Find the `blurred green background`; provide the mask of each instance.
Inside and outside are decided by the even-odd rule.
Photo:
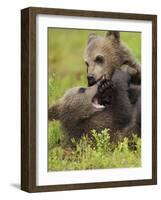
[[[70,88],[74,86],[78,86],[82,85],[87,86],[86,73],[86,66],[83,60],[83,53],[87,42],[88,36],[91,32],[95,32],[100,35],[105,35],[106,31],[98,31],[70,29],[64,29],[48,28],[48,65],[49,81],[54,78],[55,84],[53,89],[50,94],[49,90],[49,104],[55,100],[56,100],[62,96],[66,90],[66,89]],[[124,43],[130,48],[134,56],[140,61],[141,59],[141,34],[133,32],[121,32],[121,38]]]
[[[88,36],[91,32],[95,32],[100,35],[105,35],[106,31],[81,30],[73,29],[66,29],[48,28],[48,91],[48,102],[49,106],[62,96],[67,89],[77,86],[87,86],[86,73],[86,66],[83,60],[83,55],[84,49],[87,43]],[[85,155],[81,153],[81,157],[77,155],[77,151],[71,151],[65,150],[60,141],[62,141],[64,136],[62,132],[60,122],[58,121],[49,122],[48,131],[48,171],[59,170],[77,169],[98,168],[122,167],[139,166],[140,164],[140,153],[134,154],[134,152],[127,151],[126,155],[121,153],[116,150],[117,158],[118,159],[114,160],[115,156],[112,152],[110,158],[108,154],[108,162],[105,158],[103,164],[101,158],[107,154],[105,151],[102,155],[100,152],[90,150],[91,154],[96,156],[90,161],[90,156],[84,161]],[[131,49],[132,54],[140,61],[141,59],[141,34],[134,32],[121,32],[121,39],[128,48]],[[72,152],[73,161],[71,159],[71,152]],[[97,165],[97,163],[102,163],[101,165]],[[79,143],[77,147],[81,146]],[[125,162],[122,163],[123,159]],[[126,159],[129,157],[129,160]]]

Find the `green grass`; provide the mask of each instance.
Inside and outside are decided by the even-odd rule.
[[[91,31],[85,30],[59,29],[49,28],[48,35],[48,71],[49,75],[48,88],[48,100],[49,106],[62,96],[67,89],[72,87],[79,86],[87,86],[86,73],[86,67],[83,60],[83,52],[86,45],[88,36]],[[58,121],[54,121],[49,123],[48,140],[48,149],[49,153],[48,162],[48,170],[52,171],[55,170],[85,169],[94,168],[103,168],[126,167],[136,167],[140,166],[140,150],[134,151],[127,148],[126,152],[119,149],[121,145],[126,146],[127,141],[122,142],[117,145],[114,149],[110,148],[109,150],[105,151],[95,148],[95,144],[88,144],[86,146],[86,142],[90,142],[89,138],[83,139],[83,138],[75,149],[69,149],[65,147],[63,143],[64,135],[61,129],[61,125]],[[141,60],[141,33],[123,32],[121,34],[121,38],[126,45],[131,49],[133,53],[140,62]],[[100,35],[104,35],[106,31],[95,31]],[[86,147],[86,148],[79,153],[78,148],[82,149],[82,145]],[[109,142],[106,144],[110,146]]]
[[[78,143],[74,139],[72,140],[73,146],[72,148],[63,148],[60,143],[56,143],[52,140],[54,144],[49,143],[49,163],[48,167],[49,171],[71,170],[90,169],[118,168],[129,167],[137,167],[141,166],[141,161],[140,157],[141,153],[141,142],[140,138],[139,138],[134,135],[132,141],[129,141],[128,138],[124,138],[123,141],[118,142],[116,145],[110,142],[110,138],[108,129],[104,129],[101,133],[98,133],[94,130],[92,130],[92,139],[85,134]],[[134,148],[129,146],[129,142],[135,144]],[[58,139],[56,136],[56,141]]]

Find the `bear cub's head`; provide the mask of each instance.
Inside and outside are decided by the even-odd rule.
[[[98,88],[98,84],[93,85],[95,86],[85,88],[83,87],[75,87],[68,90],[66,92],[62,98],[58,100],[55,104],[50,107],[48,111],[48,119],[51,120],[55,119],[56,120],[60,120],[61,122],[72,121],[74,120],[76,122],[82,119],[84,119],[88,118],[94,114],[99,111],[101,111],[106,107],[100,103],[98,97],[97,99]]]
[[[84,60],[87,66],[87,73],[88,85],[91,86],[95,84],[105,73],[107,77],[107,78],[111,78],[113,73],[115,69],[119,69],[122,64],[123,64],[124,60],[122,50],[122,46],[120,42],[120,33],[116,31],[108,31],[105,36],[97,36],[95,33],[91,33],[89,36],[87,45],[85,49],[84,56]]]

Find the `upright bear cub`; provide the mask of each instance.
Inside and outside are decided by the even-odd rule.
[[[136,84],[140,84],[141,80],[141,71],[139,63],[136,60],[131,54],[128,48],[124,45],[123,44],[120,39],[120,33],[117,31],[108,31],[104,37],[100,36],[98,36],[94,33],[90,34],[89,36],[87,45],[85,49],[84,56],[84,60],[87,66],[87,71],[88,85],[91,86],[95,84],[98,80],[100,80],[103,75],[106,74],[107,79],[110,79],[115,70],[118,69],[129,73],[131,78],[129,83]]]
[[[68,139],[69,144],[72,138],[78,139],[84,134],[91,133],[89,132],[93,129],[100,131],[106,128],[110,128],[111,132],[110,138],[113,139],[114,135],[117,131],[122,131],[126,135],[130,135],[137,130],[137,126],[139,125],[139,117],[135,111],[139,107],[134,107],[130,102],[127,93],[128,86],[127,81],[129,77],[128,73],[116,70],[112,78],[112,82],[106,79],[103,79],[96,84],[90,87],[85,88],[81,87],[76,87],[68,90],[62,98],[49,108],[48,115],[49,120],[60,120],[61,123],[64,130],[64,133]],[[108,95],[110,99],[110,103],[106,106],[102,105],[102,103],[99,98],[100,94],[104,92],[104,90],[108,91]],[[136,119],[138,116],[138,120]]]

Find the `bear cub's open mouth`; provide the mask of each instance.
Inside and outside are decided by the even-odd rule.
[[[94,97],[93,96],[92,103],[93,107],[99,110],[100,109],[101,110],[105,108],[105,104],[104,106],[101,100],[101,97],[98,91],[97,92]],[[104,76],[101,76],[96,82],[95,80],[95,84],[99,82],[104,79]]]
[[[111,80],[110,79],[106,79],[105,75],[104,75],[97,81],[98,87],[97,93],[94,96],[92,100],[92,105],[97,109],[103,109],[111,104],[112,98],[111,91],[109,91],[113,88],[113,84]],[[108,91],[108,95],[107,93],[107,89],[109,89]],[[106,94],[105,92],[106,90]]]
[[[93,107],[99,110],[101,110],[105,108],[105,107],[102,103],[99,95],[97,94],[93,97],[92,102]]]

